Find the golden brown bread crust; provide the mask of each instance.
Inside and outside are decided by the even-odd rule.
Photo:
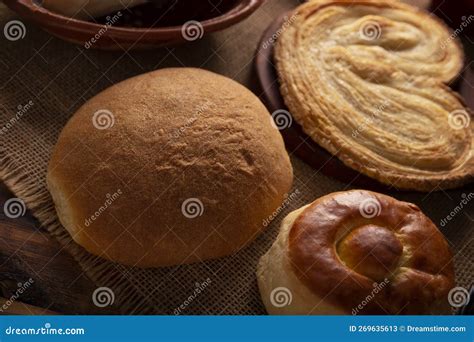
[[[271,124],[269,113],[257,97],[244,87],[225,77],[199,69],[178,68],[160,70],[133,78],[113,86],[95,97],[78,110],[62,132],[50,161],[47,180],[60,220],[76,242],[92,253],[121,263],[143,267],[153,267],[195,262],[227,255],[238,250],[251,241],[263,228],[263,221],[280,205],[292,182],[292,168],[280,134]],[[94,112],[106,110],[113,114],[114,126],[101,130],[94,127]],[[197,208],[202,215],[191,219],[182,214],[182,205],[189,197],[202,201],[202,208]],[[104,205],[108,197],[113,197],[113,203]]]
[[[307,134],[320,145],[343,161],[346,165],[381,182],[398,188],[425,191],[458,187],[474,181],[474,126],[468,110],[457,95],[442,83],[453,80],[462,68],[463,54],[458,40],[452,38],[446,26],[423,11],[396,1],[340,1],[314,1],[301,5],[295,12],[291,24],[281,33],[275,53],[282,94],[293,116]]]
[[[374,289],[374,284],[383,284],[372,300],[368,301],[365,306],[357,310],[359,314],[411,314],[446,313],[448,292],[454,285],[454,272],[451,253],[445,239],[432,222],[413,204],[399,201],[388,196],[363,190],[356,190],[327,195],[315,201],[296,218],[289,233],[288,244],[288,251],[293,269],[299,279],[313,292],[333,305],[349,313],[359,306]]]

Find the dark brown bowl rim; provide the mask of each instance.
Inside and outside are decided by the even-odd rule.
[[[89,31],[92,35],[102,28],[106,25],[68,17],[51,11],[41,6],[36,5],[33,0],[4,0],[4,3],[11,6],[15,9],[21,10],[22,13],[29,14],[31,19],[41,23],[43,26],[52,27],[63,27],[67,25],[68,30],[79,31]],[[203,27],[205,32],[212,32],[232,25],[246,18],[265,2],[265,0],[241,0],[231,10],[220,15],[200,22]],[[173,38],[182,36],[182,25],[176,26],[154,28],[136,28],[108,26],[108,31],[111,35],[115,34],[125,37],[135,37],[139,34],[146,35],[161,35]]]

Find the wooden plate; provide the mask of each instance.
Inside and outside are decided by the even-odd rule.
[[[222,0],[208,1],[199,4],[185,0],[176,0],[172,6],[166,10],[166,15],[163,14],[163,10],[158,10],[156,5],[150,3],[121,11],[121,16],[113,13],[106,17],[98,18],[94,22],[70,18],[50,11],[41,6],[41,0],[4,0],[5,4],[23,18],[35,23],[51,34],[64,40],[90,48],[111,50],[128,49],[147,49],[176,44],[200,39],[204,34],[224,29],[245,19],[252,14],[265,0]]]
[[[255,60],[257,75],[261,89],[261,98],[271,113],[284,138],[287,149],[311,166],[326,175],[348,184],[359,187],[376,191],[399,190],[383,184],[348,167],[336,157],[332,155],[316,143],[307,135],[303,131],[302,127],[296,122],[292,118],[288,120],[288,110],[280,93],[280,87],[273,57],[275,43],[284,28],[283,24],[291,19],[291,11],[278,17],[266,30],[263,35],[258,48]],[[459,91],[470,109],[474,108],[474,75],[469,67],[452,87],[455,91]],[[290,120],[292,125],[287,125]]]

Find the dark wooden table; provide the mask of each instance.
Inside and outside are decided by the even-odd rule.
[[[76,262],[39,224],[31,214],[27,212],[25,216],[15,219],[6,218],[3,209],[5,201],[14,197],[4,185],[0,183],[0,313],[7,314],[106,314],[119,313],[116,308],[98,308],[93,304],[92,295],[96,287],[87,277]],[[34,280],[17,299],[19,284],[25,284],[30,278]]]

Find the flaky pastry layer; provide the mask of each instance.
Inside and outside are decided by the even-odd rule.
[[[343,1],[313,1],[300,6],[293,14],[291,22],[281,34],[275,53],[282,94],[293,116],[311,138],[350,167],[381,182],[398,188],[425,191],[458,187],[474,180],[473,139],[473,127],[469,110],[464,105],[460,97],[444,84],[455,79],[462,67],[463,54],[458,42],[441,22],[413,7],[394,1]]]

